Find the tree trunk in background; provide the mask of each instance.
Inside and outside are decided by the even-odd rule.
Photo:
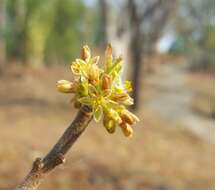
[[[99,0],[103,2],[104,2],[105,6],[104,5],[101,11],[103,11],[103,17],[105,12],[105,27],[106,42],[112,44],[113,50],[114,55],[122,55],[124,60],[122,72],[122,79],[123,81],[126,77],[127,73],[126,74],[128,64],[129,56],[128,50],[129,38],[130,32],[128,26],[128,20],[127,16],[126,1],[121,3],[117,7],[113,8],[111,4],[111,1],[105,0]],[[117,9],[119,10],[114,10]]]
[[[108,24],[107,26],[108,12],[108,8],[107,1],[105,0],[101,0],[99,1],[100,5],[100,9],[101,21],[101,37],[102,45],[105,49],[105,45],[106,46],[108,42],[107,37],[107,30]]]
[[[133,91],[134,105],[133,109],[137,109],[139,104],[139,94],[141,90],[140,81],[141,70],[141,66],[143,63],[144,52],[151,52],[163,29],[169,17],[170,12],[174,11],[173,5],[175,4],[177,0],[153,0],[136,1],[132,0],[122,1],[116,1],[100,0],[101,8],[101,15],[103,18],[103,31],[106,36],[107,41],[112,44],[114,53],[117,55],[122,54],[124,60],[124,64],[122,78],[124,79],[127,74],[127,70],[133,70],[132,77],[131,76],[134,89]]]
[[[136,6],[133,0],[129,0],[128,3],[130,20],[131,32],[130,47],[130,51],[131,61],[133,64],[133,73],[132,77],[133,91],[132,97],[134,98],[134,103],[133,108],[136,109],[138,108],[139,102],[139,98],[140,80],[141,66],[143,58],[143,47],[143,39],[142,41],[143,36],[141,33],[141,24],[140,19],[138,15]]]
[[[4,38],[5,26],[5,0],[2,0],[0,4],[0,73],[2,69],[4,64],[5,64],[5,42]]]
[[[136,2],[132,0],[128,0],[128,4],[130,21],[131,34],[130,43],[130,48],[131,62],[134,64],[132,81],[134,88],[133,92],[134,104],[133,109],[137,109],[139,105],[139,96],[141,88],[140,85],[140,76],[142,71],[141,68],[143,63],[144,57],[144,52],[153,52],[155,44],[159,38],[167,22],[170,17],[170,13],[172,13],[177,0],[162,0],[146,1],[140,4],[134,3]],[[148,26],[148,32],[144,26]],[[142,12],[140,6],[142,6]]]

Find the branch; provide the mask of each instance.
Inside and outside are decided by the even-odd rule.
[[[162,0],[158,0],[156,1],[147,8],[146,11],[143,12],[142,15],[141,14],[139,18],[140,20],[142,22],[148,18],[152,15],[153,15],[156,10],[156,9],[160,7],[162,3]]]
[[[56,144],[47,155],[43,159],[39,158],[38,158],[34,161],[33,166],[31,170],[24,180],[14,189],[17,190],[36,190],[41,183],[41,182],[47,174],[51,172],[55,167],[65,162],[65,158],[64,157],[66,153],[67,153],[74,143],[85,129],[89,123],[92,119],[92,112],[90,108],[86,106],[83,106],[79,111],[74,120],[61,137]]]

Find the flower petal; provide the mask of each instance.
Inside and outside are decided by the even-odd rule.
[[[82,74],[81,73],[81,65],[79,63],[75,62],[73,62],[71,66],[71,71],[72,69],[73,74],[78,75]]]

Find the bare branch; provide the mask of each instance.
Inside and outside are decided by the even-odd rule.
[[[147,10],[143,12],[142,15],[141,14],[139,18],[140,20],[142,22],[146,19],[152,15],[153,15],[156,10],[156,9],[160,7],[162,3],[162,0],[158,0],[156,1],[146,9]]]
[[[92,119],[92,112],[90,108],[86,106],[82,106],[74,120],[61,137],[56,144],[52,149],[45,157],[44,159],[38,158],[34,161],[31,171],[29,173],[23,181],[23,182],[18,185],[15,189],[16,190],[36,190],[46,175],[50,172],[57,166],[65,162],[65,158],[64,157],[66,153],[67,153],[74,143],[82,133]]]

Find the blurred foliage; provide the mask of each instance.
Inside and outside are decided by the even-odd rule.
[[[67,62],[77,55],[80,46],[87,41],[89,43],[93,43],[96,25],[96,12],[92,8],[86,7],[86,5],[83,1],[75,0],[6,0],[6,18],[5,33],[7,57],[10,58],[23,61],[34,66],[38,66],[44,63],[62,63]]]
[[[174,18],[175,22],[175,28],[178,38],[179,43],[175,46],[180,45],[175,50],[180,53],[187,54],[189,58],[190,62],[191,68],[196,69],[211,70],[211,69],[215,70],[215,58],[214,54],[215,48],[215,27],[214,22],[215,14],[214,10],[215,4],[215,0],[203,0],[205,1],[197,0],[192,0],[188,1],[184,0],[180,0],[178,7],[178,14],[176,18]]]
[[[208,26],[207,29],[207,36],[206,43],[206,47],[211,53],[214,52],[215,52],[215,26]]]
[[[35,66],[39,66],[43,64],[47,64],[66,63],[75,57],[78,53],[80,47],[85,44],[99,43],[103,41],[104,36],[102,14],[102,10],[98,1],[94,1],[94,4],[90,4],[88,0],[1,0],[1,7],[5,7],[6,10],[0,9],[0,20],[5,19],[4,26],[0,28],[0,32],[4,34],[4,38],[0,38],[0,43],[4,43],[7,59],[24,62]],[[174,30],[176,38],[175,42],[171,48],[169,53],[179,53],[184,55],[188,55],[190,64],[193,68],[210,70],[211,68],[215,68],[214,58],[215,44],[215,27],[214,20],[215,16],[214,12],[215,0],[178,0],[175,8],[175,12],[168,21],[167,28],[169,27],[170,31]],[[144,39],[144,46],[153,46],[150,36],[155,34],[147,30],[152,22],[151,20],[143,26],[146,31]],[[120,15],[124,8],[119,6],[121,2],[127,3],[127,1],[108,1],[112,6],[110,11],[118,11]],[[146,2],[141,4],[141,1],[135,1],[139,6],[146,7]],[[160,20],[156,26],[162,23]],[[128,27],[125,24],[124,28]],[[115,5],[118,6],[117,10]]]

